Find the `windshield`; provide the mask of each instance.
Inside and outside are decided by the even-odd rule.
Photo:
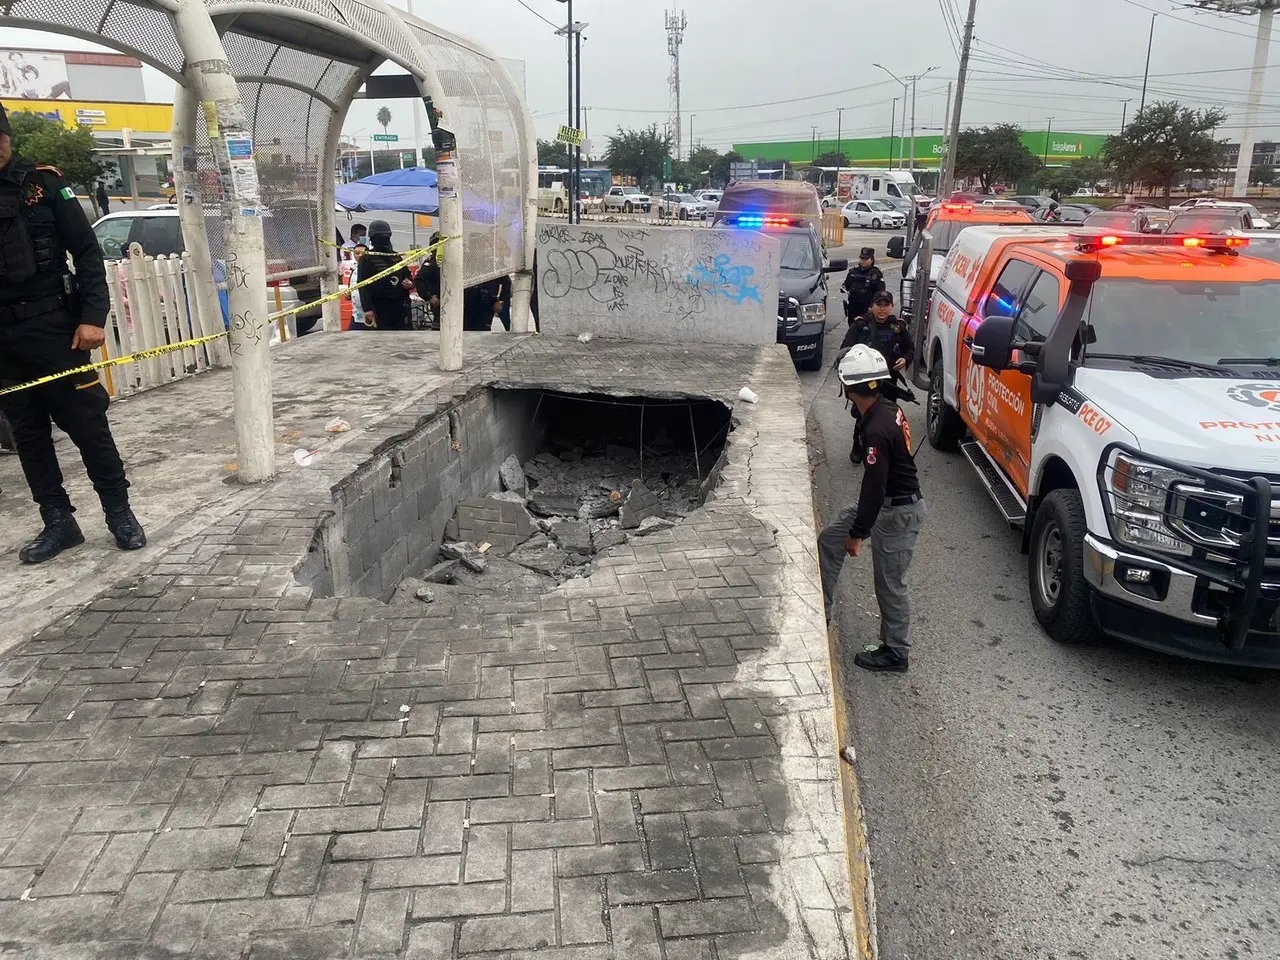
[[[676,194],[676,199],[681,202],[696,203],[696,199],[691,195],[687,194]]]
[[[971,221],[955,220],[936,221],[928,228],[932,241],[932,251],[934,255],[945,255],[955,241],[960,231],[966,228],[977,224]],[[1020,217],[1016,220],[1004,220],[984,219],[981,225],[992,226],[1027,225],[1027,220]]]
[[[778,237],[782,242],[782,248],[780,264],[782,270],[812,274],[820,271],[814,244],[808,234],[788,234]]]
[[[925,196],[925,194],[914,181],[903,183],[900,182],[896,184],[901,196],[908,197]]]
[[[623,187],[622,191],[624,195],[636,195],[640,194],[640,190],[635,187]]]
[[[1174,283],[1132,279],[1103,279],[1094,286],[1085,314],[1096,340],[1087,346],[1085,356],[1103,354],[1123,356],[1152,355],[1211,365],[1225,357],[1280,357],[1280,330],[1274,319],[1280,312],[1280,281],[1240,283],[1187,281]]]

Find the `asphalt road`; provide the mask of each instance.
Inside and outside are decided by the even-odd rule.
[[[1280,958],[1280,675],[1246,672],[1168,658],[1109,641],[1082,648],[1059,647],[1044,636],[1031,613],[1019,537],[1004,525],[972,470],[960,456],[938,453],[924,441],[923,405],[908,406],[929,515],[912,570],[915,648],[908,676],[867,675],[852,665],[852,655],[878,633],[869,558],[849,562],[842,580],[838,608],[841,683],[858,754],[857,770],[869,830],[882,960],[1185,960]],[[801,374],[810,408],[810,441],[822,519],[857,497],[861,475],[848,461],[851,421],[830,370]],[[838,300],[833,298],[827,356],[833,359],[844,330]],[[895,295],[898,274],[883,264]]]

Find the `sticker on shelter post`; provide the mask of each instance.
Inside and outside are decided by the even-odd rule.
[[[220,132],[217,114],[217,104],[213,101],[203,101],[202,106],[205,117],[207,129],[207,135],[211,138],[216,138],[220,136]]]
[[[254,144],[252,138],[239,136],[234,137],[228,136],[226,142],[229,158],[233,160],[252,160],[254,156]]]

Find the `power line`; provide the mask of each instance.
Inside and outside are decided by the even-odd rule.
[[[1170,20],[1229,35],[1254,40],[1253,36],[1219,27],[1216,27],[1175,16],[1170,13],[1154,9],[1134,0],[1122,0],[1130,5]]]
[[[540,13],[523,0],[516,0],[517,3],[535,16],[554,29],[561,29],[561,25],[555,23]]]
[[[846,89],[817,94],[752,104],[706,108],[686,108],[691,111],[699,114],[732,111],[796,103],[859,92],[887,85],[892,81],[883,80],[868,84]],[[617,108],[602,106],[596,107],[592,107],[605,112],[622,113],[655,114],[665,115],[670,111],[666,109],[659,110],[630,108]]]

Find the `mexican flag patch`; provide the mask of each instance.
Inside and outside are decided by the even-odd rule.
[[[59,195],[64,199],[69,200],[75,199],[75,193],[73,189],[69,187],[64,187],[59,191]]]

